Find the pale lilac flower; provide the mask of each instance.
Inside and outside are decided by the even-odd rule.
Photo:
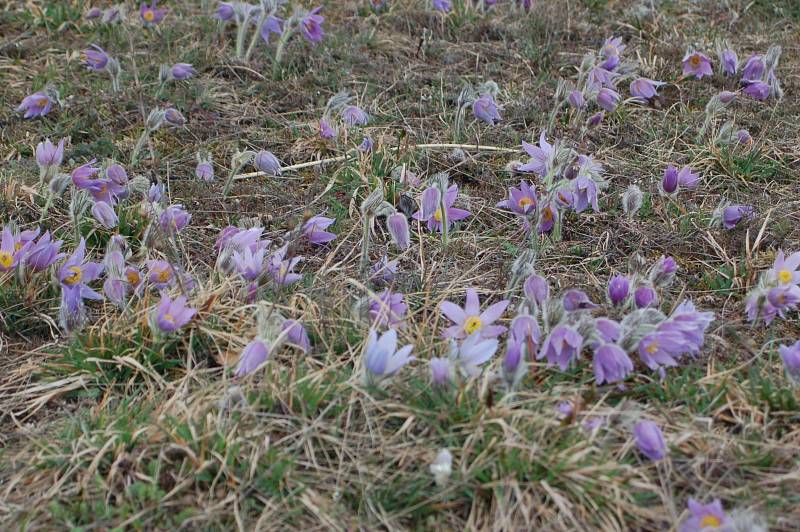
[[[725,48],[720,54],[719,58],[722,72],[730,76],[735,76],[738,69],[738,58],[736,52],[729,48]]]
[[[665,83],[645,78],[639,78],[630,83],[630,92],[632,96],[640,101],[645,103],[657,95],[657,89]]]
[[[654,307],[658,305],[658,297],[656,292],[652,287],[645,285],[637,288],[634,293],[634,301],[637,308],[643,308]]]
[[[399,248],[403,250],[407,249],[410,245],[410,233],[407,219],[405,215],[401,213],[395,213],[388,216],[386,221],[388,230],[395,245]]]
[[[759,81],[763,78],[766,68],[761,55],[753,54],[746,62],[742,70],[742,81]]]
[[[536,194],[535,189],[525,181],[521,179],[519,188],[515,187],[509,187],[509,195],[508,199],[502,201],[497,204],[497,207],[506,208],[518,215],[523,216],[527,216],[535,211],[537,206],[538,200]]]
[[[523,286],[524,293],[527,298],[538,306],[540,306],[549,299],[549,285],[546,279],[539,275],[534,273],[527,278]]]
[[[615,79],[618,75],[613,72],[601,67],[593,67],[588,75],[588,82],[589,86],[598,89],[604,87],[613,89],[615,86]]]
[[[297,256],[287,259],[286,254],[288,250],[288,244],[286,244],[271,254],[268,260],[267,270],[272,276],[275,283],[279,286],[287,286],[296,282],[302,279],[302,275],[294,272],[294,268],[303,260],[303,257]]]
[[[445,12],[449,12],[451,9],[451,0],[432,0],[432,4],[434,9],[438,11]]]
[[[649,277],[650,281],[654,286],[663,288],[669,286],[674,280],[677,270],[677,264],[673,258],[669,256],[662,256],[652,267],[649,273]]]
[[[615,275],[609,282],[607,292],[610,300],[613,305],[620,305],[625,301],[629,293],[630,286],[630,282],[627,276],[621,275]]]
[[[654,422],[647,420],[643,420],[636,424],[633,431],[637,448],[650,460],[654,461],[661,460],[667,453],[666,445],[661,430]]]
[[[154,329],[155,332],[168,333],[174,332],[186,325],[194,316],[198,311],[186,305],[187,299],[185,296],[180,296],[172,300],[166,292],[162,292],[160,302],[154,311],[153,317]]]
[[[626,47],[626,45],[622,44],[622,37],[613,37],[606,39],[600,51],[600,55],[606,61],[601,65],[604,69],[613,70],[619,63],[619,59],[622,52]]]
[[[289,343],[298,347],[307,353],[311,350],[311,345],[309,337],[305,328],[300,322],[292,319],[286,319],[282,325],[281,330],[286,333],[286,338]]]
[[[330,139],[334,138],[338,136],[338,129],[334,126],[330,124],[327,120],[321,119],[319,123],[319,134],[321,138],[326,139]]]
[[[152,26],[162,21],[167,12],[166,8],[157,9],[157,4],[158,0],[151,0],[150,6],[145,2],[141,3],[139,13],[140,17],[145,27]]]
[[[478,119],[490,125],[494,125],[498,123],[502,120],[498,110],[498,108],[491,94],[486,93],[481,95],[480,97],[473,102],[472,108],[474,116]]]
[[[197,179],[207,182],[210,182],[214,180],[214,171],[213,164],[209,161],[202,161],[197,164],[195,171],[195,175]]]
[[[87,283],[96,280],[102,273],[104,268],[102,264],[91,262],[84,262],[86,245],[85,239],[82,238],[74,253],[59,267],[58,276],[62,291],[60,314],[61,323],[65,330],[70,331],[81,325],[85,316],[83,304],[83,299],[102,300],[104,297],[89,287]]]
[[[433,190],[439,192],[436,187],[431,187],[423,193],[422,209],[414,214],[413,218],[421,221],[425,221],[429,231],[442,231],[442,214],[440,201],[441,193],[434,195],[428,191]],[[453,207],[458,195],[458,186],[454,183],[448,189],[444,199],[444,206],[446,210],[446,218],[449,229],[453,222],[464,219],[471,214],[469,211]]]
[[[148,202],[153,203],[159,203],[163,196],[163,185],[154,183],[149,188],[147,194],[147,198]]]
[[[111,229],[117,226],[119,222],[119,219],[112,206],[103,201],[97,201],[92,206],[91,211],[94,217],[100,224],[102,226],[107,229]]]
[[[241,378],[253,372],[265,363],[268,359],[270,352],[270,347],[268,343],[260,339],[254,339],[249,343],[241,353],[235,374],[236,377]]]
[[[538,146],[522,141],[523,150],[531,157],[528,162],[517,167],[517,171],[524,172],[533,172],[540,176],[545,176],[552,167],[555,156],[555,147],[547,142],[544,129],[540,135],[539,144]]]
[[[306,221],[303,226],[302,230],[303,234],[309,241],[312,245],[321,245],[329,242],[335,239],[336,235],[325,230],[336,221],[334,219],[319,215],[316,215]]]
[[[569,93],[568,100],[569,105],[576,109],[581,109],[585,108],[586,104],[584,96],[582,92],[578,90],[574,90]]]
[[[800,271],[797,270],[800,265],[800,252],[796,252],[786,258],[783,251],[779,250],[772,268],[766,273],[768,279],[781,285],[794,284],[800,283]]]
[[[564,324],[558,324],[550,333],[544,342],[542,348],[537,356],[537,359],[547,358],[549,364],[558,364],[562,371],[566,370],[569,366],[571,362],[577,358],[583,345],[583,338],[579,332],[568,325]]]
[[[146,264],[148,268],[148,279],[149,283],[159,290],[167,287],[174,283],[175,277],[175,273],[169,262],[161,260],[147,260]]]
[[[119,197],[127,196],[127,190],[123,191],[119,189],[122,187],[127,188],[129,180],[126,170],[119,163],[112,163],[105,171],[107,178],[111,180],[117,186],[113,188],[120,193]]]
[[[186,119],[180,111],[171,107],[164,110],[164,119],[166,123],[170,126],[175,127],[180,127],[186,124]]]
[[[366,153],[371,152],[374,147],[374,143],[370,136],[365,136],[362,141],[358,148],[360,152]]]
[[[686,55],[682,61],[683,67],[683,75],[692,75],[699,79],[705,76],[712,76],[713,72],[710,59],[705,54],[698,52],[691,52]]]
[[[170,71],[173,79],[181,81],[189,79],[197,73],[193,66],[187,63],[176,63],[171,67]]]
[[[595,324],[595,328],[601,339],[607,343],[616,343],[620,338],[622,334],[622,326],[616,321],[606,318],[597,318],[594,323]]]
[[[96,7],[92,7],[87,12],[85,16],[86,21],[87,20],[92,20],[98,18],[102,16],[102,11],[100,8]]]
[[[560,186],[556,191],[554,195],[554,202],[557,208],[564,209],[572,208],[575,202],[575,197],[571,190],[565,186]],[[570,183],[574,185],[571,181]]]
[[[800,340],[791,345],[781,345],[778,347],[778,351],[783,362],[786,372],[790,379],[794,382],[800,383]]]
[[[59,253],[63,240],[51,241],[50,231],[46,231],[38,241],[34,243],[28,248],[24,260],[25,265],[35,272],[41,272],[65,256],[65,253]],[[5,255],[3,251],[0,251],[0,269],[3,269],[8,259]],[[13,263],[13,254],[11,263]],[[3,235],[5,239],[5,231]]]
[[[656,331],[645,336],[640,342],[638,348],[638,353],[643,363],[653,370],[658,370],[662,365],[672,367],[678,365],[677,358],[685,353],[684,339],[679,329],[665,322],[666,326],[660,326]]]
[[[800,302],[800,288],[796,285],[785,285],[770,289],[767,293],[767,300],[781,318],[785,318],[785,312],[791,310],[795,310]]]
[[[161,214],[159,218],[159,224],[163,231],[169,235],[175,235],[186,227],[190,222],[191,218],[191,214],[184,210],[183,206],[179,204],[168,206]]]
[[[50,112],[53,106],[53,100],[48,95],[43,92],[36,92],[25,97],[17,109],[18,112],[25,112],[23,118],[27,119],[45,115]]]
[[[232,3],[226,2],[221,2],[217,8],[214,17],[222,21],[227,21],[234,17],[235,12]]]
[[[737,94],[736,92],[726,91],[721,91],[718,95],[719,99],[722,103],[727,104],[731,102],[736,98]]]
[[[680,186],[685,188],[692,189],[696,188],[700,180],[699,172],[693,172],[689,166],[685,166],[678,172],[678,181]]]
[[[310,11],[301,21],[300,24],[303,35],[307,40],[313,44],[320,43],[323,39],[325,34],[323,28],[321,26],[325,19],[319,13],[322,9],[322,5]]]
[[[622,348],[613,343],[605,343],[596,348],[594,352],[593,363],[596,384],[600,385],[604,383],[614,383],[624,380],[633,370],[633,364],[628,355]]]
[[[620,97],[619,93],[612,89],[607,87],[603,87],[598,92],[596,99],[597,105],[607,112],[613,112],[617,107]]]
[[[7,226],[2,232],[2,239],[0,243],[0,272],[7,272],[13,270],[18,264],[28,250],[31,244],[27,243],[23,245],[19,245],[12,232]]]
[[[582,175],[573,181],[573,197],[572,205],[575,211],[579,213],[586,209],[590,204],[594,212],[599,212],[598,195],[598,189],[596,183],[592,178]]]
[[[708,504],[702,504],[691,497],[688,502],[688,508],[691,516],[681,525],[680,532],[708,532],[712,531],[727,532],[734,532],[735,528],[732,521],[724,512],[721,502],[717,498]]]
[[[397,343],[397,330],[389,329],[378,338],[376,331],[371,328],[365,350],[364,376],[368,385],[379,385],[383,380],[392,376],[404,366],[417,358],[411,354],[414,345],[406,345],[398,350]]]
[[[80,55],[82,63],[90,70],[97,71],[101,71],[105,69],[110,57],[101,47],[95,44],[91,44],[89,49],[84,50]]]
[[[398,261],[396,260],[389,261],[387,256],[385,255],[371,266],[369,280],[378,286],[387,284],[393,281],[396,277],[398,265]]]
[[[541,330],[538,323],[534,317],[528,314],[520,314],[513,319],[510,330],[509,345],[513,344],[521,350],[524,349],[528,359],[533,360],[536,356],[541,340]]]
[[[38,166],[44,171],[56,168],[60,166],[63,160],[64,148],[65,139],[61,139],[56,147],[49,139],[45,139],[45,141],[39,143],[36,148],[35,155]]]
[[[443,331],[442,337],[462,339],[478,331],[483,338],[493,338],[505,332],[507,327],[492,324],[500,318],[510,302],[509,300],[502,300],[490,306],[481,313],[479,298],[474,288],[468,288],[466,294],[466,302],[463,308],[449,301],[444,301],[441,305],[440,312],[455,324]]]
[[[737,141],[741,144],[749,144],[752,142],[752,138],[749,132],[745,129],[741,129],[736,132]]]
[[[350,105],[341,110],[341,117],[343,122],[349,126],[357,126],[355,125],[363,126],[368,124],[368,114],[360,108],[354,105]]]
[[[599,126],[602,122],[604,118],[604,112],[600,111],[590,116],[587,120],[586,124],[588,128],[593,128]]]
[[[369,315],[371,326],[381,329],[392,328],[400,328],[404,327],[406,314],[408,307],[404,299],[404,294],[386,289],[376,299],[372,299],[369,304]]]
[[[742,89],[743,93],[759,101],[764,101],[769,97],[770,93],[770,86],[766,83],[759,81],[754,82],[750,83]]]
[[[269,15],[261,26],[259,34],[265,43],[269,44],[270,35],[273,34],[281,35],[283,33],[282,20],[279,18],[272,15]]]
[[[265,248],[261,248],[254,251],[249,247],[245,247],[241,253],[233,250],[232,259],[237,271],[244,280],[253,282],[258,279],[264,272],[264,261],[266,250]]]
[[[664,193],[669,194],[675,193],[678,188],[678,172],[676,168],[672,165],[668,165],[664,172],[663,177],[661,183],[661,189]]]
[[[538,221],[537,232],[540,234],[548,233],[552,231],[558,219],[559,215],[558,209],[554,203],[550,202],[545,205],[540,211],[539,222]]]
[[[741,205],[731,205],[724,208],[722,212],[721,220],[724,228],[730,230],[734,229],[737,224],[744,219],[745,220],[749,220],[753,218],[755,214],[753,206]]]
[[[590,310],[598,307],[598,305],[594,304],[589,298],[586,293],[581,290],[576,289],[566,290],[562,296],[562,302],[564,309],[569,312],[580,310]]]
[[[430,359],[431,382],[433,386],[444,387],[448,385],[453,381],[454,369],[451,361],[447,358],[434,357]]]
[[[498,340],[493,338],[491,339],[482,339],[481,333],[476,331],[468,336],[459,346],[453,345],[453,353],[451,357],[458,361],[459,366],[464,374],[470,378],[474,378],[481,374],[481,365],[487,362],[496,353],[498,346]]]
[[[272,176],[280,176],[282,172],[280,162],[274,154],[265,150],[260,150],[254,158],[254,164],[258,170]]]

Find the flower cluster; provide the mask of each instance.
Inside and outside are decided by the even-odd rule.
[[[786,257],[783,251],[779,250],[772,267],[761,275],[758,285],[750,291],[746,299],[745,308],[748,319],[754,323],[761,321],[767,326],[777,317],[785,318],[786,313],[797,309],[800,299],[800,252],[796,252]]]

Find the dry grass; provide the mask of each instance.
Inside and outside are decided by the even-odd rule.
[[[3,288],[0,329],[0,519],[8,529],[320,529],[665,530],[682,522],[688,497],[722,499],[727,509],[749,509],[766,517],[772,530],[795,530],[799,521],[799,395],[786,382],[775,347],[798,337],[797,314],[766,329],[752,329],[743,316],[743,298],[778,250],[800,251],[797,123],[798,17],[792,3],[662,1],[656,13],[646,14],[651,2],[586,0],[543,4],[528,18],[502,7],[486,16],[441,19],[417,2],[399,2],[377,16],[359,2],[326,2],[326,45],[293,44],[282,80],[271,79],[269,60],[259,52],[248,66],[232,60],[232,39],[195,2],[171,1],[170,25],[142,32],[136,21],[120,32],[82,22],[80,2],[31,2],[0,13],[0,125],[0,213],[27,227],[39,220],[32,149],[45,136],[70,138],[70,168],[96,155],[127,161],[155,92],[158,64],[186,61],[198,68],[198,77],[164,92],[189,119],[188,128],[154,134],[150,156],[129,172],[165,183],[170,198],[193,212],[192,225],[179,237],[180,262],[201,280],[191,303],[201,312],[178,339],[165,343],[152,339],[145,318],[159,296],[152,292],[124,313],[102,304],[93,307],[92,324],[74,339],[60,336],[56,322],[58,293],[54,287],[27,287],[20,293]],[[466,287],[477,286],[483,301],[505,297],[512,261],[526,245],[515,219],[495,205],[516,180],[506,165],[524,155],[471,147],[455,159],[450,148],[414,148],[421,144],[467,144],[516,149],[521,139],[532,140],[547,122],[557,78],[572,78],[583,54],[612,34],[623,35],[644,76],[671,82],[653,107],[625,105],[600,128],[587,133],[559,118],[553,134],[603,162],[609,182],[600,213],[570,216],[562,240],[542,249],[535,265],[557,291],[578,286],[599,302],[609,275],[627,271],[631,255],[676,257],[679,279],[663,297],[672,306],[686,296],[717,315],[701,358],[658,377],[640,368],[620,387],[595,387],[588,360],[565,373],[536,363],[516,394],[503,394],[488,374],[449,394],[430,390],[427,359],[447,352],[437,306],[444,300],[461,301]],[[358,268],[361,228],[357,206],[370,185],[401,164],[425,176],[447,170],[462,192],[458,203],[472,211],[447,247],[418,227],[410,249],[397,257],[379,227],[371,253],[373,261],[387,251],[401,262],[394,288],[405,294],[411,310],[400,340],[414,344],[418,360],[379,391],[362,387],[361,356],[367,327],[351,309],[366,292]],[[280,240],[311,212],[335,215],[337,239],[327,248],[302,247],[304,280],[295,289],[273,295],[277,312],[304,322],[315,346],[310,354],[283,347],[262,372],[233,381],[230,366],[254,333],[256,305],[243,305],[231,282],[213,273],[213,241],[223,226],[258,221],[271,239]],[[742,56],[778,43],[785,50],[779,73],[787,96],[781,103],[744,101],[724,113],[753,134],[754,146],[734,152],[695,138],[707,99],[726,86],[726,80],[680,80],[678,63],[688,45],[710,49],[714,37],[726,37]],[[374,155],[305,166],[305,162],[342,156],[348,146],[321,142],[316,123],[329,96],[346,87],[373,117],[367,129],[378,145]],[[470,123],[460,139],[453,136],[456,100],[463,85],[491,79],[499,83],[504,123],[493,129]],[[247,148],[272,150],[290,170],[280,178],[250,177],[237,180],[227,200],[219,193],[233,152]],[[95,41],[123,60],[124,97],[112,95],[104,75],[84,72],[75,53]],[[689,164],[703,172],[702,188],[673,204],[657,196],[657,183],[666,163]],[[12,107],[46,80],[59,86],[66,105],[43,120],[22,121]],[[669,442],[670,457],[656,464],[644,460],[634,447],[630,428],[644,417],[658,422]],[[730,233],[707,227],[711,214],[722,198],[757,206],[759,219]],[[649,195],[639,217],[629,221],[622,214],[618,196],[633,182]],[[447,486],[436,487],[427,468],[441,447],[453,452],[453,474]],[[197,149],[213,154],[218,181],[207,185],[192,179]],[[58,203],[44,225],[75,247],[65,203]],[[556,405],[572,402],[575,414],[559,420]],[[99,258],[105,237],[97,233],[90,242]]]

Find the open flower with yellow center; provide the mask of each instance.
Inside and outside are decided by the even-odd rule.
[[[732,532],[735,528],[732,521],[725,513],[721,503],[717,498],[710,503],[704,505],[691,497],[688,502],[688,508],[691,516],[680,526],[680,532],[707,532],[713,530]]]
[[[682,61],[683,67],[683,74],[687,76],[692,75],[698,79],[700,79],[705,76],[709,76],[713,75],[713,71],[711,61],[708,56],[699,52],[693,52],[686,55]]]
[[[422,198],[422,208],[413,215],[414,219],[425,222],[429,231],[442,231],[443,220],[447,222],[448,228],[455,222],[466,218],[471,214],[469,211],[453,207],[458,195],[458,186],[453,183],[448,189],[443,200],[440,192],[438,188],[432,186],[423,191]]]
[[[180,296],[173,300],[169,296],[164,290],[161,294],[161,299],[158,306],[154,309],[151,315],[151,327],[157,333],[171,333],[186,325],[194,316],[197,312],[196,310],[187,306],[187,300],[185,296]]]
[[[520,216],[526,217],[534,213],[537,206],[538,199],[534,188],[522,179],[519,187],[509,187],[508,199],[502,201],[497,204],[498,207],[505,208]]]
[[[152,0],[149,6],[145,3],[140,4],[140,17],[146,27],[157,24],[163,19],[167,11],[165,8],[158,9],[157,6],[158,0]]]
[[[441,313],[454,324],[443,331],[444,338],[452,338],[463,339],[477,332],[483,338],[494,338],[506,331],[506,327],[499,325],[493,325],[495,321],[499,319],[509,304],[509,300],[503,300],[490,306],[481,313],[479,299],[477,293],[473,288],[468,288],[466,295],[466,302],[463,308],[447,300],[441,304]]]
[[[796,284],[800,283],[800,272],[797,271],[800,266],[800,252],[796,252],[792,254],[787,258],[781,249],[777,254],[773,267],[768,273],[770,280],[775,281],[781,285]]]

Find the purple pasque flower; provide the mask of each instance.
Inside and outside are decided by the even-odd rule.
[[[271,34],[281,35],[283,33],[283,29],[282,25],[283,21],[279,18],[272,15],[269,15],[261,26],[259,34],[266,44],[269,44],[269,39]]]
[[[730,230],[734,229],[739,222],[743,220],[751,220],[755,215],[755,211],[752,206],[744,205],[731,205],[723,208],[721,216],[721,221],[724,228]]]
[[[719,499],[714,499],[710,504],[703,504],[691,497],[688,501],[688,508],[691,516],[682,524],[679,530],[681,532],[707,532],[715,530],[722,532],[732,532],[735,528],[733,522],[725,513]]]
[[[35,150],[35,155],[38,166],[44,171],[52,168],[56,168],[60,166],[63,160],[64,148],[65,139],[61,139],[57,146],[52,143],[49,138],[38,144]]]
[[[407,345],[399,349],[397,345],[397,333],[396,329],[390,329],[378,337],[375,329],[370,329],[365,351],[364,377],[367,384],[371,386],[378,385],[384,380],[392,376],[404,366],[417,358],[411,354],[414,345]]]
[[[497,106],[492,95],[488,93],[484,93],[477,99],[473,102],[472,107],[473,113],[475,117],[489,125],[495,125],[502,120]]]
[[[726,91],[721,91],[718,95],[719,100],[723,103],[728,104],[738,97],[736,92]]]
[[[159,203],[163,197],[164,189],[163,185],[154,183],[149,187],[146,197],[148,202],[153,203]]]
[[[800,340],[791,345],[781,345],[777,348],[787,374],[793,383],[800,383]]]
[[[740,129],[735,133],[737,140],[739,144],[750,144],[753,140],[748,130],[744,129]]]
[[[30,246],[30,242],[23,245],[18,245],[19,243],[12,232],[10,228],[6,227],[2,232],[2,238],[0,242],[0,272],[7,272],[13,270],[24,256]]]
[[[253,340],[245,347],[240,356],[238,364],[234,375],[238,378],[243,377],[253,372],[265,363],[268,359],[270,352],[270,345],[265,341],[257,338]]]
[[[800,265],[800,252],[796,252],[786,258],[783,251],[779,250],[772,268],[766,272],[768,280],[776,282],[780,285],[796,284],[800,283],[800,271],[797,270]]]
[[[185,63],[176,63],[171,67],[170,72],[173,79],[180,81],[186,80],[194,76],[197,72],[191,64]]]
[[[119,191],[119,197],[128,196],[128,190],[121,191],[119,187],[127,188],[129,181],[127,173],[123,166],[117,163],[113,163],[106,168],[105,172],[105,176],[113,182],[118,187],[114,187],[115,191]]]
[[[371,137],[365,136],[362,141],[358,148],[362,153],[367,153],[372,151],[374,147],[374,142]]]
[[[441,194],[438,188],[434,187],[430,187],[423,192],[422,205],[422,209],[413,214],[413,218],[421,221],[425,221],[429,231],[442,231],[442,225]],[[449,229],[453,222],[467,218],[471,213],[466,210],[453,207],[458,195],[458,185],[454,184],[449,186],[444,198],[444,205],[446,212],[446,219]]]
[[[575,109],[583,109],[586,105],[586,101],[582,92],[578,90],[574,90],[569,93],[568,100],[569,105]]]
[[[509,195],[508,199],[502,201],[497,204],[497,207],[506,208],[518,215],[523,216],[527,216],[535,212],[538,202],[535,189],[524,180],[521,180],[519,188],[515,187],[509,187]]]
[[[125,306],[128,292],[130,288],[137,289],[141,286],[143,281],[140,275],[135,275],[131,272],[131,279],[136,283],[129,283],[125,262],[125,258],[122,252],[118,249],[109,249],[104,260],[106,278],[103,284],[103,293],[108,300],[117,306],[121,308]]]
[[[652,267],[649,273],[649,279],[653,286],[664,288],[670,285],[674,280],[678,268],[677,264],[673,258],[669,256],[662,256]]]
[[[615,79],[617,74],[601,67],[593,67],[588,74],[588,85],[592,88],[598,89],[605,87],[613,89],[615,86]]]
[[[397,212],[388,216],[386,220],[387,227],[391,236],[392,240],[396,246],[402,250],[407,249],[410,245],[410,234],[407,217],[402,213]]]
[[[545,278],[537,274],[533,273],[528,277],[524,283],[523,288],[524,293],[528,300],[539,306],[543,305],[549,298],[550,292],[549,284]]]
[[[432,0],[433,9],[442,12],[448,12],[452,9],[451,0]]]
[[[166,291],[162,291],[160,301],[158,305],[154,310],[152,316],[152,323],[156,327],[151,326],[155,333],[171,333],[176,331],[186,325],[196,314],[197,310],[187,306],[187,298],[184,296],[180,296],[174,299],[170,298]]]
[[[101,47],[95,44],[91,44],[89,48],[80,53],[81,62],[86,66],[88,70],[101,71],[105,69],[110,57]]]
[[[735,76],[738,69],[738,58],[736,52],[730,48],[726,48],[719,53],[720,66],[723,73],[729,76]]]
[[[510,303],[510,300],[502,300],[490,306],[481,313],[480,306],[480,301],[477,293],[474,288],[468,288],[466,292],[466,302],[463,308],[449,301],[445,301],[441,304],[440,312],[454,324],[443,331],[442,337],[462,339],[478,331],[483,338],[493,338],[505,332],[507,328],[503,326],[493,324],[503,313]]]
[[[396,328],[402,328],[405,323],[406,314],[408,307],[404,299],[404,294],[386,289],[380,294],[378,294],[377,299],[372,299],[369,303],[369,315],[371,326],[379,329]]]
[[[281,175],[282,169],[279,161],[273,153],[266,150],[261,150],[254,156],[254,164],[258,170],[272,176],[277,176]]]
[[[607,112],[613,112],[617,107],[621,97],[617,91],[607,87],[603,87],[597,92],[596,101],[597,105]]]
[[[638,99],[641,102],[645,103],[657,95],[657,89],[665,84],[664,82],[656,81],[645,78],[639,78],[630,83],[630,90],[631,96]]]
[[[514,344],[523,350],[529,360],[534,360],[541,342],[541,330],[538,323],[534,317],[528,314],[520,314],[513,319],[511,324],[509,340],[509,345]]]
[[[701,312],[697,311],[693,303],[689,300],[685,300],[675,308],[668,320],[658,325],[657,330],[674,332],[681,336],[683,341],[683,353],[688,353],[695,356],[700,351],[704,344],[705,331],[715,318],[713,312]]]
[[[575,200],[574,196],[571,190],[565,186],[560,186],[555,192],[552,196],[554,200],[553,202],[557,208],[562,209],[568,209],[573,207]],[[570,181],[570,185],[571,187],[574,183]]]
[[[233,18],[235,14],[235,11],[232,3],[226,2],[221,2],[218,6],[215,12],[214,17],[222,21],[227,21]]]
[[[325,230],[336,221],[335,219],[326,217],[321,215],[316,215],[307,220],[303,225],[302,230],[303,235],[307,238],[310,243],[314,245],[321,245],[329,242],[335,239],[336,235]]]
[[[398,265],[398,261],[396,260],[389,261],[387,256],[385,254],[371,266],[369,280],[377,286],[385,285],[393,281],[396,277]]]
[[[176,127],[181,127],[186,124],[187,120],[180,111],[172,107],[170,107],[164,110],[164,120],[169,126]]]
[[[210,182],[214,180],[214,171],[213,164],[209,161],[202,161],[197,164],[195,171],[195,175],[197,179],[207,182]]]
[[[607,291],[609,299],[612,305],[620,305],[627,299],[630,288],[630,281],[628,277],[624,275],[616,275],[609,280]]]
[[[148,281],[157,289],[161,290],[173,284],[175,279],[175,273],[173,268],[169,262],[162,260],[147,260],[146,263],[148,270]]]
[[[766,68],[762,55],[753,54],[746,62],[742,70],[742,80],[746,82],[751,81],[759,81],[763,78]]]
[[[613,66],[607,66],[604,62],[601,66],[610,70],[611,70],[617,66],[619,62],[619,57],[626,47],[622,42],[623,38],[621,37],[611,37],[606,39],[603,46],[600,51],[601,57],[607,61],[616,57],[617,61]]]
[[[24,111],[24,115],[23,118],[28,119],[39,116],[43,116],[50,112],[54,103],[53,99],[44,92],[36,92],[25,97],[17,109],[18,113]]]
[[[551,232],[555,226],[555,224],[558,220],[559,212],[555,202],[552,201],[547,203],[541,208],[537,228],[537,233],[542,234]]]
[[[633,364],[625,350],[613,343],[605,343],[594,349],[593,366],[597,386],[606,383],[615,383],[624,380],[633,370]]]
[[[522,141],[522,148],[530,157],[528,162],[517,167],[516,170],[520,172],[533,172],[540,176],[545,176],[552,168],[554,164],[555,154],[555,147],[547,142],[544,129],[540,135],[539,144],[538,146]]]
[[[562,302],[564,309],[569,312],[581,310],[589,310],[599,307],[592,302],[584,291],[576,289],[569,289],[562,296]]]
[[[259,248],[254,251],[249,247],[245,247],[241,253],[238,251],[233,251],[232,260],[238,273],[244,280],[252,282],[258,279],[264,272],[264,260],[266,252],[266,248]]]
[[[451,349],[451,359],[456,361],[463,374],[470,378],[474,378],[481,374],[481,365],[487,362],[496,353],[498,346],[498,340],[494,338],[490,339],[483,339],[481,333],[476,331],[468,336],[460,345],[456,345],[454,340],[452,340]]]
[[[594,323],[596,331],[602,340],[607,343],[616,343],[620,338],[622,334],[622,326],[616,321],[606,318],[597,318]],[[598,343],[593,346],[594,347],[601,344]]]
[[[99,7],[91,7],[87,12],[84,17],[87,20],[92,20],[101,17],[103,12],[102,11]]]
[[[92,207],[91,211],[95,219],[99,222],[101,226],[107,229],[111,229],[117,226],[119,222],[119,218],[115,212],[113,207],[104,201],[95,201]]]
[[[562,371],[566,370],[572,361],[577,359],[583,345],[584,340],[582,336],[577,330],[566,324],[558,324],[550,333],[544,342],[542,348],[537,356],[537,359],[547,358],[549,364],[558,364]]]
[[[179,204],[168,206],[161,214],[159,218],[159,225],[166,234],[171,235],[175,235],[185,228],[190,222],[192,216]]]
[[[41,272],[65,256],[65,253],[58,253],[64,241],[51,241],[51,236],[49,230],[34,243],[30,245],[24,258],[24,264],[34,272]],[[2,269],[5,262],[3,252],[0,250],[0,269]]]
[[[281,287],[285,287],[302,279],[302,275],[294,272],[294,268],[303,260],[303,256],[295,256],[289,259],[285,257],[288,251],[288,243],[283,246],[271,254],[268,259],[267,270],[272,277],[274,283]]]
[[[127,193],[127,186],[118,184],[110,178],[106,177],[96,177],[101,168],[92,166],[97,160],[93,159],[91,161],[74,169],[71,176],[74,185],[79,189],[87,191],[93,198],[97,202],[104,202],[110,205],[115,205],[119,197],[124,197]]]
[[[643,308],[656,307],[658,304],[658,296],[655,290],[650,286],[644,285],[637,288],[634,293],[634,302],[637,308],[641,309]]]
[[[139,13],[140,17],[145,27],[149,27],[157,24],[163,20],[167,12],[167,8],[157,8],[158,0],[151,0],[150,6],[145,2],[141,3]]]
[[[589,129],[599,126],[602,122],[605,116],[603,111],[600,111],[590,116],[587,120],[586,125]]]
[[[754,82],[750,83],[742,89],[743,93],[759,101],[763,101],[767,99],[770,95],[771,90],[769,84],[759,81]]]
[[[307,353],[311,350],[311,343],[307,331],[301,322],[291,319],[286,319],[281,326],[281,331],[286,334],[286,338],[287,342],[298,347]]]
[[[800,302],[800,288],[796,285],[785,285],[770,289],[767,293],[767,300],[781,318],[785,318],[785,312],[789,310],[795,310]]]
[[[342,121],[347,125],[352,127],[357,125],[362,126],[367,125],[369,118],[366,112],[357,106],[353,105],[347,105],[341,112]]]
[[[712,76],[713,72],[710,58],[703,53],[694,51],[687,54],[682,60],[683,72],[683,76],[692,75],[699,79],[705,76]]]
[[[636,445],[640,452],[650,460],[655,461],[663,459],[667,452],[666,445],[660,428],[653,422],[648,420],[644,420],[637,423],[633,430]]]
[[[684,340],[682,335],[678,329],[668,325],[664,327],[660,326],[669,322],[663,322],[655,331],[647,335],[639,342],[637,351],[643,363],[648,366],[651,370],[657,370],[662,366],[668,366],[673,367],[678,365],[677,359],[684,353]]]
[[[300,22],[300,25],[304,38],[313,44],[320,43],[323,39],[325,34],[322,25],[325,19],[324,17],[319,14],[322,9],[322,5],[310,11]]]
[[[102,300],[103,296],[89,287],[88,283],[98,278],[102,273],[104,268],[102,264],[93,262],[85,262],[86,240],[82,238],[74,253],[59,267],[58,277],[62,290],[61,307],[60,311],[62,324],[67,331],[71,330],[83,320],[83,299]]]
[[[323,118],[319,123],[319,134],[321,138],[326,140],[334,138],[338,136],[338,129],[327,120]]]
[[[577,213],[584,211],[590,204],[594,212],[599,212],[598,195],[598,187],[594,180],[590,177],[583,175],[579,175],[573,182],[573,191],[572,206]]]
[[[454,379],[454,369],[452,361],[448,358],[433,357],[430,361],[431,382],[434,387],[444,387],[450,384]]]

